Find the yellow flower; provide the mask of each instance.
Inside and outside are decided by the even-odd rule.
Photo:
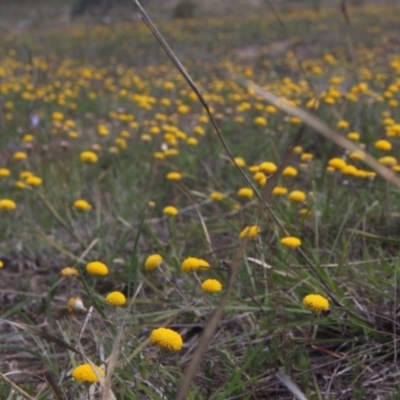
[[[86,163],[96,163],[98,160],[98,158],[97,154],[91,151],[85,151],[81,153],[80,156],[81,161],[85,162]]]
[[[349,123],[347,121],[343,120],[339,120],[336,126],[338,127],[336,128],[343,129],[347,129],[349,127]]]
[[[186,273],[200,269],[208,269],[210,266],[208,262],[202,259],[193,257],[188,257],[182,262],[181,266],[181,270]]]
[[[213,293],[218,292],[222,290],[222,285],[218,280],[214,279],[206,279],[201,285],[202,290],[209,293]]]
[[[193,128],[193,132],[198,135],[203,136],[205,135],[205,131],[203,127],[197,125]]]
[[[67,305],[67,309],[69,313],[79,312],[83,311],[87,311],[80,296],[73,296],[68,300]]]
[[[294,148],[293,146],[292,152],[296,154],[301,154],[303,152],[303,148],[300,146],[295,146]]]
[[[308,294],[310,295],[305,296],[303,300],[303,305],[312,311],[312,312],[317,313],[328,311],[330,307],[328,299],[318,294]]]
[[[211,193],[209,197],[210,197],[211,200],[218,202],[218,201],[222,201],[224,199],[225,195],[222,193],[214,191],[214,192]]]
[[[118,291],[113,291],[106,296],[106,299],[105,299],[108,304],[115,307],[119,307],[125,305],[126,301],[126,298],[124,294]]]
[[[10,211],[14,210],[17,206],[15,202],[9,199],[0,199],[0,209],[3,210]]]
[[[171,172],[166,175],[167,180],[176,181],[181,179],[182,177],[181,173],[177,172]]]
[[[277,112],[277,108],[275,106],[269,105],[265,107],[265,111],[269,114],[276,114]]]
[[[254,196],[254,192],[252,188],[245,187],[240,189],[239,190],[237,193],[238,196],[242,198],[247,198],[249,199],[253,197]]]
[[[328,165],[329,166],[333,168],[338,170],[342,170],[345,166],[346,168],[346,163],[343,159],[339,158],[333,158],[329,160]]]
[[[33,141],[34,140],[34,136],[29,134],[25,135],[24,135],[22,139],[23,142],[25,143],[29,143]]]
[[[87,272],[92,275],[101,276],[106,276],[108,273],[108,267],[103,263],[98,261],[94,261],[87,264],[86,269]]]
[[[341,171],[342,174],[347,175],[356,175],[357,171],[357,168],[355,166],[351,165],[346,165]]]
[[[4,263],[0,260],[0,269],[4,267]]]
[[[153,254],[153,255],[148,256],[146,260],[144,265],[146,270],[149,271],[153,270],[159,267],[163,261],[163,259],[161,255],[157,254]]]
[[[82,364],[73,369],[72,376],[74,380],[76,380],[83,383],[95,383],[99,382],[98,375],[97,377],[96,373],[90,364]],[[96,367],[96,370],[99,375],[104,377],[105,373],[103,369],[99,367]]]
[[[314,157],[314,155],[310,153],[303,153],[302,155],[301,153],[300,159],[303,161],[311,161]]]
[[[10,170],[6,168],[0,168],[0,177],[9,177],[11,174]]]
[[[283,176],[292,177],[294,177],[298,175],[298,173],[297,169],[291,166],[289,166],[285,168],[282,173]]]
[[[287,188],[281,186],[277,186],[272,190],[272,194],[276,196],[279,195],[284,195],[288,192]]]
[[[107,136],[109,133],[109,131],[106,125],[102,124],[98,125],[97,131],[99,135],[103,136]]]
[[[38,186],[42,185],[42,179],[36,176],[30,176],[26,179],[26,183],[30,186]]]
[[[254,123],[259,126],[266,126],[267,124],[267,119],[263,117],[259,116],[254,119]]]
[[[395,157],[389,156],[384,156],[386,157],[381,157],[379,160],[380,163],[387,166],[391,166],[397,165],[397,161]]]
[[[253,178],[260,186],[264,186],[266,184],[267,180],[267,179],[266,175],[262,172],[256,172],[253,177]]]
[[[186,141],[186,143],[190,146],[197,146],[198,144],[198,140],[194,137],[189,137]]]
[[[283,237],[280,242],[284,245],[288,247],[295,248],[300,246],[301,244],[301,240],[295,237]]]
[[[241,168],[243,168],[246,164],[246,163],[244,159],[240,157],[235,157],[234,160],[237,166]]]
[[[86,200],[80,199],[78,200],[76,200],[73,205],[75,209],[80,210],[91,210],[92,208],[92,207]]]
[[[184,115],[189,113],[190,111],[190,107],[186,105],[183,104],[178,106],[177,111],[178,113]]]
[[[183,345],[183,341],[181,335],[175,331],[167,328],[162,327],[154,330],[151,333],[150,339],[153,344],[163,349],[174,351],[180,351]]]
[[[289,200],[293,202],[304,202],[306,199],[306,195],[304,192],[297,190],[289,193]]]
[[[354,151],[349,154],[349,158],[352,160],[359,161],[361,161],[365,159],[365,154],[363,152],[359,151]]]
[[[254,238],[260,233],[261,229],[259,226],[255,225],[253,226],[248,226],[241,231],[239,237],[241,238],[239,239],[248,238]]]
[[[19,188],[20,189],[25,189],[27,186],[24,182],[20,181],[16,181],[15,183],[15,187]]]
[[[353,141],[359,141],[360,137],[360,134],[356,132],[351,132],[347,134],[348,139],[349,139]]]
[[[163,214],[169,216],[175,216],[179,213],[177,208],[173,206],[168,206],[163,209]]]
[[[24,152],[19,151],[19,152],[14,153],[13,155],[13,159],[17,161],[19,161],[27,159],[27,154]]]
[[[79,276],[79,272],[76,268],[72,267],[64,267],[59,273],[61,277],[66,278],[74,278]]]
[[[56,122],[61,122],[64,118],[64,117],[63,113],[59,112],[53,112],[52,117],[53,121]]]
[[[392,145],[389,141],[385,140],[379,140],[374,143],[374,147],[379,150],[385,151],[389,151],[392,149]]]
[[[267,174],[271,174],[275,172],[277,169],[277,165],[272,162],[265,161],[260,164],[258,168],[260,172],[263,172]]]

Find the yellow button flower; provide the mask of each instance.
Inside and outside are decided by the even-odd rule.
[[[0,209],[2,210],[11,211],[15,209],[16,209],[17,206],[15,202],[9,199],[0,199]]]
[[[124,294],[118,291],[113,291],[107,295],[105,299],[108,304],[115,307],[120,307],[126,304],[126,298]]]
[[[86,269],[87,272],[92,275],[99,276],[106,276],[108,273],[108,267],[103,263],[98,261],[94,261],[87,264]]]
[[[286,246],[291,248],[295,248],[300,246],[301,244],[301,240],[295,237],[285,237],[281,239],[281,243]]]
[[[148,256],[146,260],[144,265],[146,270],[149,271],[151,271],[157,268],[162,264],[163,260],[162,256],[158,254],[155,254]]]
[[[10,170],[6,168],[0,168],[0,177],[9,177],[11,174]]]
[[[246,187],[245,187],[238,190],[237,195],[242,198],[245,198],[250,199],[254,196],[254,192],[252,188]]]
[[[333,158],[329,160],[328,165],[329,166],[333,168],[341,171],[346,165],[346,163],[343,159],[339,158]]]
[[[166,176],[167,180],[176,181],[181,179],[182,178],[182,174],[178,172],[169,172]]]
[[[250,238],[251,239],[256,237],[261,232],[261,228],[257,225],[252,225],[254,226],[248,226],[243,229],[240,233],[239,238],[240,236],[240,239],[246,238]]]
[[[154,330],[151,333],[150,339],[153,344],[163,349],[174,351],[180,351],[183,346],[183,341],[181,335],[175,331],[167,328],[162,327]]]
[[[297,190],[289,193],[289,200],[293,202],[304,202],[306,199],[306,195],[304,192]]]
[[[177,208],[173,206],[168,206],[163,209],[163,214],[169,216],[174,216],[178,215],[179,212]]]
[[[81,153],[80,156],[81,161],[85,162],[86,163],[95,163],[98,161],[98,157],[97,154],[91,151],[85,151]]]
[[[303,305],[312,311],[312,312],[317,313],[328,311],[330,307],[328,299],[318,294],[308,294],[310,295],[305,296],[303,300]]]
[[[80,199],[78,200],[76,200],[73,205],[75,209],[83,211],[90,210],[92,209],[92,206],[86,200]]]
[[[182,271],[187,273],[193,271],[195,271],[201,269],[207,269],[211,266],[210,265],[206,260],[199,258],[192,257],[188,257],[183,261],[181,265],[181,269]]]
[[[283,195],[287,194],[288,190],[287,188],[280,186],[276,186],[272,191],[272,193],[274,196]]]
[[[210,197],[211,200],[218,202],[223,200],[225,196],[223,193],[217,192],[215,191],[211,193],[209,197]]]
[[[26,179],[26,183],[30,186],[38,186],[42,185],[42,179],[40,177],[34,176],[30,176]]]
[[[79,277],[79,272],[76,268],[72,267],[64,267],[59,273],[61,277],[66,278],[74,278]]]
[[[13,159],[17,161],[19,161],[27,159],[27,154],[24,152],[19,151],[19,152],[14,153],[13,155]]]
[[[389,151],[392,149],[392,145],[389,141],[385,140],[379,140],[374,143],[374,147],[379,150],[385,151]]]
[[[96,373],[90,364],[81,364],[74,369],[72,373],[72,377],[79,382],[86,383],[95,383],[99,382],[98,375],[97,377]],[[99,375],[104,377],[105,373],[103,369],[99,367],[96,367],[96,370]]]
[[[218,292],[222,290],[222,285],[218,280],[214,279],[206,279],[201,285],[202,290],[209,293],[213,293]]]
[[[289,166],[285,168],[282,173],[283,176],[291,177],[295,177],[299,174],[298,173],[297,169],[291,166]]]

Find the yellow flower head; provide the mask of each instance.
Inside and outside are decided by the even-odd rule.
[[[79,276],[79,272],[76,268],[72,267],[64,267],[59,273],[61,277],[66,278],[75,278]]]
[[[252,188],[245,187],[240,189],[239,190],[237,193],[238,196],[242,198],[246,198],[250,199],[254,196],[254,192]]]
[[[300,246],[301,244],[301,240],[295,237],[285,237],[281,239],[281,243],[286,246],[288,247],[295,248]]]
[[[306,195],[304,192],[296,190],[289,193],[289,200],[293,202],[304,202],[306,199]]]
[[[241,231],[239,236],[241,240],[242,239],[245,238],[249,238],[251,239],[256,237],[261,232],[261,228],[259,226],[255,225],[253,226],[248,226]]]
[[[330,307],[328,299],[318,294],[310,294],[306,296],[305,296],[303,300],[303,305],[311,310],[312,312],[317,313],[328,311]]]
[[[277,169],[277,167],[275,163],[266,161],[260,164],[258,169],[260,172],[264,172],[266,174],[270,174],[274,173]]]
[[[19,161],[27,159],[27,154],[24,152],[20,151],[13,154],[13,159],[17,161]]]
[[[92,275],[99,276],[106,276],[108,273],[108,267],[103,263],[98,261],[94,261],[87,264],[86,269],[87,272]]]
[[[379,150],[384,151],[390,151],[392,148],[392,144],[387,140],[382,139],[384,140],[379,140],[374,143],[374,147]]]
[[[99,382],[98,375],[97,377],[96,373],[90,364],[81,364],[74,369],[72,373],[72,377],[79,382],[86,383],[95,383]],[[96,367],[97,373],[101,376],[105,377],[105,373],[103,369],[99,367]]]
[[[68,300],[67,305],[67,309],[69,313],[87,311],[80,296],[73,296]]]
[[[384,165],[392,167],[393,166],[397,165],[397,159],[395,157],[389,156],[384,156],[386,157],[381,157],[379,160],[380,163]]]
[[[215,202],[222,201],[224,199],[225,195],[222,193],[214,191],[214,192],[211,193],[210,196],[209,196],[212,201],[217,201]]]
[[[183,345],[183,341],[181,335],[175,331],[167,328],[162,327],[154,330],[151,333],[150,339],[153,344],[163,349],[174,351],[180,351]]]
[[[9,177],[11,174],[10,170],[6,168],[0,168],[0,177]]]
[[[299,174],[298,173],[297,169],[291,166],[289,166],[285,168],[282,173],[283,176],[291,177],[295,177]]]
[[[30,186],[38,186],[42,185],[42,179],[40,177],[34,176],[30,176],[26,179],[26,183]]]
[[[281,186],[277,186],[273,189],[272,193],[274,196],[283,195],[287,194],[288,190],[287,188]]]
[[[329,160],[328,165],[329,166],[333,168],[341,171],[345,166],[346,168],[346,163],[343,159],[339,158],[333,158]]]
[[[98,125],[97,131],[99,135],[103,136],[107,136],[109,133],[109,131],[106,125],[102,124]]]
[[[73,205],[75,209],[84,211],[93,209],[92,208],[92,206],[86,200],[80,199],[78,200],[76,200]]]
[[[17,206],[15,202],[9,199],[0,199],[0,209],[3,210],[10,211],[14,210]]]
[[[81,161],[85,162],[86,163],[95,163],[98,161],[98,157],[97,154],[91,151],[85,151],[81,153],[80,156]]]
[[[125,305],[126,301],[126,298],[124,294],[118,291],[113,291],[106,296],[106,299],[105,299],[108,304],[115,307],[119,307]]]
[[[163,209],[163,214],[169,216],[173,217],[174,216],[178,215],[178,213],[179,213],[177,208],[173,206],[168,206]]]
[[[169,172],[166,176],[167,180],[176,181],[181,179],[182,178],[182,174],[178,172]]]
[[[360,139],[360,134],[356,132],[351,132],[347,134],[348,139],[352,140],[353,141],[359,141]]]
[[[214,279],[206,279],[201,285],[202,290],[209,293],[213,293],[218,292],[222,290],[222,285],[218,280]]]
[[[211,266],[210,265],[207,261],[200,258],[190,257],[188,257],[183,261],[181,265],[181,269],[182,271],[187,273],[193,271],[195,271],[201,269],[207,269]]]
[[[263,117],[259,116],[260,117],[256,117],[254,120],[255,125],[262,126],[266,126],[267,124],[267,119]]]
[[[349,123],[347,121],[343,120],[339,120],[336,126],[338,127],[336,128],[343,129],[348,129],[349,125]]]
[[[148,256],[146,260],[144,265],[146,270],[149,271],[151,271],[157,268],[162,264],[163,260],[162,256],[158,254],[155,254]]]
[[[244,159],[240,157],[235,157],[234,160],[237,166],[241,168],[243,168],[246,164],[246,163]]]

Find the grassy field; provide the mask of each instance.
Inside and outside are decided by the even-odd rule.
[[[25,2],[14,19],[1,21],[0,64],[0,399],[175,399],[179,387],[190,378],[187,369],[196,352],[203,351],[186,399],[400,399],[398,348],[400,209],[400,188],[397,177],[400,170],[400,66],[399,5],[366,6],[348,9],[349,25],[339,9],[305,9],[280,13],[282,24],[264,3],[224,15],[209,8],[200,9],[196,19],[176,21],[149,2],[149,14],[204,96],[223,136],[217,134],[204,107],[142,21],[131,10],[113,10],[111,23],[91,14],[70,22],[66,6],[31,10]],[[359,147],[354,152],[339,146],[297,118],[268,103],[249,83],[279,97],[281,103],[304,109]],[[204,342],[215,309],[224,311],[207,347]],[[364,162],[368,153],[390,173],[388,177]]]

